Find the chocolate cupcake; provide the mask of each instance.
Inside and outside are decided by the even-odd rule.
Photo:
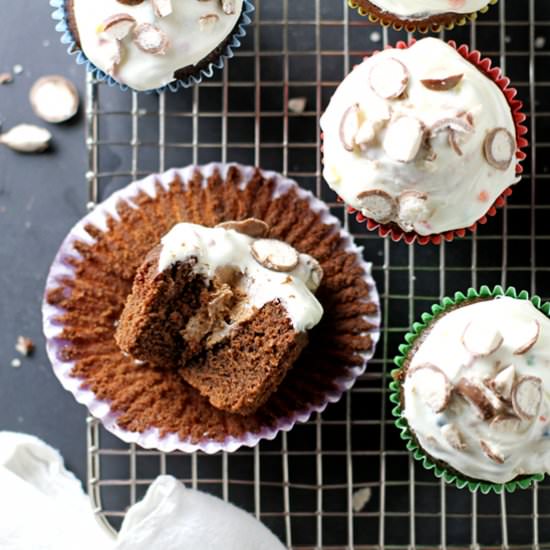
[[[550,304],[542,304],[539,297],[530,298],[526,292],[517,293],[513,288],[506,289],[482,287],[479,292],[471,289],[465,295],[459,292],[432,308],[433,315],[425,314],[406,337],[407,344],[400,348],[402,355],[395,359],[398,369],[393,372],[392,399],[397,405],[393,412],[398,419],[396,423],[415,458],[448,482],[474,490],[502,492],[528,487],[550,470],[550,403],[548,396],[550,381],[547,371],[550,358]]]
[[[357,10],[360,15],[367,16],[371,22],[377,22],[386,27],[391,26],[397,30],[405,29],[409,32],[419,31],[424,33],[429,31],[438,32],[444,29],[450,30],[456,26],[461,26],[476,19],[479,13],[486,13],[490,6],[496,4],[498,0],[348,0],[349,6]]]
[[[251,218],[241,221],[224,222],[213,228],[189,223],[177,223],[147,256],[135,277],[132,291],[122,312],[115,336],[119,348],[141,362],[177,371],[186,382],[207,398],[215,408],[245,415],[252,414],[265,403],[281,383],[308,341],[308,331],[318,324],[323,314],[323,308],[314,295],[322,281],[323,271],[318,262],[310,255],[298,253],[295,248],[280,240],[266,238],[270,230],[265,222]]]
[[[251,22],[249,15],[254,9],[249,0],[216,0],[209,2],[189,0],[99,0],[92,2],[85,0],[50,0],[51,5],[56,8],[54,18],[59,20],[57,30],[63,33],[62,42],[69,45],[69,53],[77,55],[77,63],[84,64],[99,79],[138,91],[162,90],[167,87],[173,91],[199,83],[203,77],[211,77],[215,68],[223,68],[225,59],[233,56],[233,50],[240,46],[240,39],[246,34],[245,27]]]
[[[61,383],[115,434],[126,441],[165,451],[176,450],[213,452],[255,445],[260,439],[271,438],[339,398],[364,370],[378,339],[379,315],[378,299],[369,266],[362,261],[361,254],[325,205],[281,175],[237,165],[211,165],[172,171],[137,182],[114,194],[76,225],[65,240],[49,273],[44,304],[44,325],[50,359]],[[270,336],[274,343],[279,338],[281,356],[269,356],[282,367],[273,370],[284,375],[281,380],[268,374],[240,404],[235,393],[221,400],[209,376],[192,350],[180,369],[157,364],[139,351],[137,325],[129,322],[134,314],[147,301],[139,299],[140,289],[156,293],[163,299],[139,317],[149,323],[152,313],[159,313],[168,296],[158,280],[147,275],[147,264],[155,263],[155,276],[168,274],[168,270],[158,270],[159,240],[182,223],[235,238],[235,223],[207,230],[221,223],[252,218],[269,231],[266,235],[250,237],[258,261],[291,269],[287,274],[302,279],[301,289],[315,290],[321,268],[323,275],[315,295],[324,312],[321,320],[301,325],[281,296],[265,301],[269,308],[266,312],[259,301],[250,322],[258,324],[234,334],[251,334],[259,327],[273,326],[277,333]],[[169,268],[182,282],[179,289],[190,288],[184,260]],[[272,242],[299,256],[296,266],[288,264],[289,255],[273,255]],[[219,287],[209,286],[207,296],[227,296],[223,306],[233,310],[232,299]],[[206,333],[218,337],[214,322]],[[134,281],[135,299],[129,298]],[[299,334],[307,332],[308,344]],[[230,325],[232,315],[223,318]],[[140,269],[142,282],[135,278]],[[193,312],[201,314],[199,305]]]
[[[369,229],[377,229],[382,236],[391,235],[392,239],[423,244],[451,240],[486,220],[511,192],[510,187],[519,181],[526,129],[522,124],[526,117],[520,112],[522,104],[515,99],[516,91],[508,88],[509,81],[480,54],[434,38],[426,38],[410,45],[402,43],[368,57],[352,71],[338,87],[322,117],[324,178],[331,187]]]

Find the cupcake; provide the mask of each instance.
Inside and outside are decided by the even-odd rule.
[[[208,2],[193,0],[102,0],[91,2],[84,0],[50,0],[51,5],[57,8],[53,18],[60,20],[57,29],[64,33],[62,41],[70,45],[69,52],[78,54],[77,61],[82,64],[87,64],[88,68],[97,78],[138,91],[163,90],[166,86],[173,90],[199,83],[203,77],[211,77],[215,68],[223,68],[225,58],[233,57],[233,49],[240,47],[240,40],[245,34],[245,26],[250,23],[249,14],[254,10],[249,0],[215,0]]]
[[[359,14],[368,17],[370,21],[379,23],[384,26],[391,26],[397,30],[405,29],[410,32],[418,31],[423,32],[431,31],[436,32],[445,29],[451,29],[455,26],[461,26],[477,18],[478,13],[485,13],[491,5],[497,4],[497,0],[382,0],[348,0],[350,7],[358,10]]]
[[[48,277],[43,312],[48,351],[55,373],[65,388],[112,432],[123,440],[163,451],[233,451],[243,445],[252,446],[262,439],[271,438],[339,399],[366,367],[378,339],[379,309],[375,285],[358,249],[323,203],[280,175],[238,165],[212,165],[175,170],[134,183],[111,196],[72,229],[59,250]]]
[[[402,355],[396,358],[398,369],[393,372],[392,399],[397,405],[393,412],[398,419],[396,423],[415,458],[448,482],[474,490],[502,492],[528,487],[550,470],[550,377],[547,372],[550,359],[550,304],[542,304],[539,297],[529,298],[526,292],[517,293],[512,289],[482,287],[479,293],[471,288],[466,295],[456,292],[454,300],[447,298],[432,308],[433,315],[425,314],[406,337],[407,344],[400,348]]]
[[[136,359],[154,366],[176,370],[186,382],[204,396],[216,408],[244,415],[253,414],[264,404],[280,384],[307,343],[309,331],[321,321],[323,309],[314,294],[322,280],[323,272],[318,262],[310,255],[298,253],[295,248],[281,240],[266,238],[270,230],[265,222],[251,218],[245,220],[225,222],[213,228],[191,223],[180,223],[174,226],[148,255],[138,270],[115,334],[115,339],[121,350]]]
[[[479,53],[433,38],[426,38],[408,46],[403,43],[367,58],[350,73],[336,90],[322,118],[324,178],[329,185],[369,229],[377,229],[382,236],[390,234],[393,239],[425,244],[464,235],[467,228],[474,230],[477,223],[484,223],[510,192],[510,186],[518,182],[524,155],[520,148],[526,145],[524,115],[520,113],[521,103],[514,99],[516,91],[507,88],[509,81],[501,77],[499,69],[490,69],[490,60],[480,60]]]

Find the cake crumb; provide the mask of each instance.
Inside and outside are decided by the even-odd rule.
[[[15,64],[13,68],[13,73],[16,75],[22,74],[24,70],[23,66],[20,64]]]
[[[21,362],[19,359],[15,358],[13,358],[10,364],[12,368],[20,368],[21,366]]]
[[[30,338],[22,336],[18,336],[15,348],[20,354],[24,356],[28,356],[32,354],[35,348],[35,346],[33,342]]]
[[[370,500],[372,495],[372,491],[370,487],[366,487],[358,490],[353,494],[352,500],[352,504],[354,512],[359,512],[364,509],[366,505]]]

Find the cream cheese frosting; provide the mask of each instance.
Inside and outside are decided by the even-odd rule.
[[[321,282],[322,270],[314,258],[306,254],[299,253],[289,245],[274,239],[257,239],[231,229],[220,227],[211,228],[189,223],[181,223],[174,226],[161,240],[161,249],[158,268],[160,273],[177,262],[183,262],[191,257],[198,260],[193,270],[212,281],[218,269],[230,266],[238,269],[244,276],[241,280],[242,289],[248,297],[249,306],[258,309],[271,301],[278,300],[286,310],[295,330],[301,332],[311,329],[321,320],[324,310],[314,294]]]
[[[371,0],[369,1],[383,11],[396,15],[413,19],[419,19],[426,17],[448,13],[470,14],[475,12],[486,6],[490,2],[487,0]]]
[[[526,300],[502,297],[468,304],[450,311],[435,321],[408,365],[403,388],[405,418],[422,448],[434,458],[444,462],[468,477],[502,484],[521,475],[550,472],[550,319]]]
[[[436,38],[426,38],[405,49],[387,49],[366,59],[353,70],[338,87],[321,119],[324,143],[324,177],[331,188],[351,206],[380,223],[394,222],[404,230],[427,235],[471,226],[485,214],[504,190],[519,180],[516,176],[516,137],[514,120],[505,96],[497,85],[466,60],[451,46]]]
[[[137,5],[127,5],[115,0],[73,0],[73,11],[82,50],[92,63],[120,82],[140,91],[159,88],[175,80],[174,74],[177,70],[197,64],[214,51],[230,35],[240,18],[243,7],[243,0],[171,0],[171,13],[162,17],[155,9],[153,0],[145,0]],[[135,41],[135,30],[144,24],[153,25],[160,30],[167,42],[164,53],[151,53],[143,50]],[[105,23],[120,13],[135,19],[135,24],[123,38],[118,40],[105,31]],[[157,39],[155,35],[144,36],[149,45]]]

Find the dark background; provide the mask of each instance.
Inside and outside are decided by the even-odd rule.
[[[81,114],[72,122],[62,125],[51,125],[41,122],[33,113],[28,100],[28,93],[35,80],[46,74],[61,74],[71,79],[84,95],[84,71],[68,57],[50,16],[52,10],[47,1],[23,0],[12,2],[1,0],[3,30],[0,34],[0,72],[11,72],[16,64],[22,65],[23,73],[15,76],[12,83],[0,86],[0,119],[3,131],[24,122],[47,126],[54,136],[52,152],[40,155],[20,155],[0,145],[0,429],[27,432],[39,436],[62,452],[69,466],[81,479],[85,479],[85,412],[60,385],[53,375],[45,353],[41,327],[40,307],[44,283],[49,265],[65,233],[85,213],[86,193],[84,176],[86,163],[83,118]],[[38,347],[31,358],[23,358],[13,349],[18,335],[30,336]],[[18,357],[23,363],[20,369],[10,367],[11,360]]]

